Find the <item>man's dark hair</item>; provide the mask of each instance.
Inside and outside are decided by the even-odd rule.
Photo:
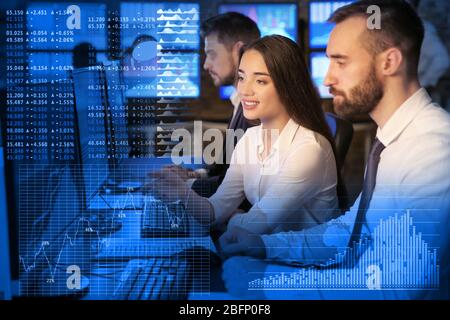
[[[424,30],[422,22],[416,12],[408,2],[403,0],[361,0],[337,9],[327,21],[334,23],[339,23],[351,17],[362,17],[367,18],[373,13],[367,13],[367,8],[372,5],[376,5],[380,8],[381,18],[381,29],[371,29],[367,28],[360,38],[361,43],[371,54],[375,55],[384,51],[389,48],[394,47],[399,48],[405,58],[408,76],[417,76],[418,63],[420,55],[420,51],[424,35]]]
[[[229,47],[235,44],[236,42],[241,41],[245,44],[257,39],[260,37],[260,32],[255,22],[245,15],[235,12],[230,12],[218,15],[209,18],[201,24],[200,34],[202,38],[212,34],[217,34],[218,40],[226,46]]]

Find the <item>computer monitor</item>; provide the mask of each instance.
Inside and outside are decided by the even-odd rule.
[[[239,12],[249,17],[256,22],[261,33],[261,36],[276,34],[285,36],[295,41],[298,40],[298,3],[253,3],[249,4],[241,3],[224,3],[219,5],[218,10],[219,14],[230,12]],[[224,100],[229,99],[233,91],[233,86],[223,86],[219,88],[220,98]]]
[[[0,251],[2,276],[10,275],[11,279],[5,278],[0,286],[4,287],[12,284],[12,294],[19,294],[16,280],[20,280],[20,294],[24,296],[36,295],[38,288],[54,279],[55,270],[59,270],[68,261],[62,251],[68,239],[74,240],[74,233],[66,237],[65,232],[81,214],[80,192],[77,187],[71,171],[71,151],[67,151],[68,158],[55,150],[59,147],[70,149],[73,132],[71,130],[73,113],[68,113],[63,107],[73,111],[71,82],[49,82],[48,83],[30,84],[25,87],[27,95],[23,104],[23,113],[31,112],[39,107],[41,117],[39,123],[24,124],[24,132],[30,131],[31,137],[39,141],[36,146],[28,148],[23,157],[3,157],[0,153]],[[13,141],[18,137],[8,134],[9,130],[4,130],[5,137],[2,141]],[[14,143],[10,143],[6,154],[14,154],[16,147]],[[11,261],[9,270],[3,263],[7,263],[8,259]],[[33,130],[33,126],[39,126],[41,130]],[[38,135],[32,132],[45,132]],[[39,291],[44,294],[49,292]],[[9,239],[5,238],[9,233]]]
[[[321,49],[326,48],[328,41],[330,33],[333,27],[333,23],[328,23],[327,21],[330,16],[334,11],[343,6],[355,1],[322,1],[314,0],[309,2],[309,48],[314,49]]]
[[[315,85],[319,92],[320,96],[324,99],[332,98],[332,96],[329,92],[329,89],[323,85],[324,80],[328,69],[329,63],[329,59],[326,55],[326,53],[322,51],[323,52],[310,52],[310,68],[311,76]]]
[[[21,244],[33,239],[33,235],[29,231],[41,221],[46,222],[49,192],[41,186],[45,183],[50,183],[51,178],[40,173],[42,168],[47,167],[67,164],[75,160],[74,139],[73,100],[73,87],[71,81],[52,81],[43,83],[34,81],[23,86],[23,90],[26,94],[19,108],[11,107],[0,115],[2,119],[4,150],[4,165],[6,170],[2,171],[6,182],[5,191],[0,193],[0,197],[5,196],[5,200],[0,200],[1,205],[7,204],[7,211],[8,225],[1,224],[0,228],[8,227],[10,254],[10,269],[13,280],[18,280],[22,269],[19,264],[19,253]],[[18,113],[28,119],[39,119],[39,121],[24,121],[19,128],[7,120],[10,113],[14,115]],[[13,133],[21,132],[20,136]],[[14,104],[15,100],[9,99]],[[22,142],[24,147],[19,147]]]
[[[219,4],[218,10],[219,14],[230,12],[239,12],[249,17],[256,22],[260,30],[262,36],[274,34],[277,34],[285,36],[297,42],[298,28],[298,4],[293,2],[289,3],[253,3],[249,4],[243,3],[227,3]]]
[[[19,172],[20,190],[20,201],[19,238],[20,246],[18,262],[20,269],[20,296],[53,296],[66,293],[67,289],[65,283],[67,279],[66,270],[67,266],[74,264],[80,265],[81,258],[89,255],[90,246],[81,247],[80,240],[89,226],[88,218],[83,216],[83,202],[76,182],[77,176],[72,169],[77,169],[72,165],[67,164],[63,165],[37,165],[23,166]]]
[[[12,276],[11,272],[10,249],[10,240],[8,226],[9,226],[7,206],[5,174],[4,155],[1,133],[1,124],[0,126],[0,270],[3,270],[0,273],[0,300],[9,300],[12,296]]]
[[[113,167],[118,165],[121,159],[127,159],[130,151],[128,131],[128,120],[127,107],[124,98],[124,86],[122,76],[120,61],[111,61],[105,64],[104,63],[105,84],[107,99],[107,112],[109,128],[108,130],[109,140],[111,144],[111,148],[110,161]]]
[[[127,89],[124,95],[128,98],[158,98],[162,97],[175,98],[198,98],[200,93],[199,50],[200,46],[199,27],[199,4],[194,2],[162,2],[158,3],[146,2],[122,2],[120,6],[120,15],[122,20],[127,22],[128,28],[121,29],[121,41],[123,53],[123,76]]]
[[[91,67],[77,69],[72,72],[75,102],[75,110],[77,133],[78,133],[79,157],[83,179],[86,205],[88,205],[89,200],[96,194],[108,178],[110,164],[108,159],[109,153],[107,132],[108,120],[105,113],[106,109],[105,84],[103,76],[103,71],[101,66],[93,66]]]

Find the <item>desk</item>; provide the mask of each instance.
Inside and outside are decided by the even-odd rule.
[[[22,295],[27,296],[69,297],[96,300],[113,299],[114,291],[124,269],[128,262],[136,257],[114,257],[102,260],[97,256],[99,249],[107,245],[111,245],[113,241],[119,241],[124,243],[145,242],[153,244],[153,256],[160,256],[165,255],[167,250],[181,251],[180,243],[191,241],[191,238],[149,238],[141,239],[140,234],[140,227],[142,211],[138,210],[126,210],[117,212],[117,219],[121,221],[122,225],[121,229],[115,232],[107,231],[102,234],[92,228],[87,219],[79,216],[61,236],[52,248],[47,251],[45,256],[49,264],[45,263],[45,259],[40,259],[36,267],[23,275],[22,280]],[[213,289],[212,274],[220,274],[220,264],[213,266],[219,268],[215,273],[212,272],[213,264],[208,251],[203,250],[196,248],[183,252],[182,258],[195,262],[191,274],[192,278],[193,290],[207,292]],[[82,290],[69,289],[68,284],[72,283],[74,273],[70,272],[71,268],[75,268],[77,274],[81,280]],[[198,235],[199,230],[190,218],[189,226],[190,236]],[[186,293],[192,288],[186,286]],[[88,280],[88,288],[83,289]],[[115,214],[111,210],[111,215]],[[208,252],[208,257],[204,253]]]
[[[26,243],[27,247],[23,249],[23,255],[21,281],[21,296],[46,296],[53,297],[66,296],[78,298],[82,296],[87,299],[103,299],[111,297],[118,277],[126,264],[131,258],[100,260],[97,255],[100,249],[114,240],[124,242],[158,242],[154,239],[141,239],[140,226],[142,214],[142,210],[115,210],[104,208],[92,208],[86,211],[82,208],[75,185],[71,170],[64,170],[61,174],[59,187],[61,191],[57,193],[50,212],[42,226],[43,230],[36,234]],[[71,287],[77,287],[77,279],[81,279],[82,288],[88,279],[89,285],[87,290],[72,289],[68,284],[71,280],[75,284]],[[114,228],[104,228],[105,222],[118,221],[122,224],[121,229],[116,232]],[[165,241],[161,240],[154,247],[161,252],[170,247],[169,240]],[[204,231],[190,226],[189,231],[194,235],[204,235]],[[203,269],[208,278],[204,283],[209,285],[209,265]],[[190,253],[192,260],[197,258],[196,251]],[[138,164],[137,167],[148,172],[146,166]],[[159,164],[150,161],[149,165],[153,168]],[[200,256],[201,262],[209,262],[204,256]],[[184,242],[187,238],[181,238],[178,244]],[[166,159],[164,165],[172,159]],[[133,171],[134,165],[129,171]],[[176,249],[180,247],[175,244]]]
[[[210,291],[212,287],[211,281],[211,276],[216,273],[211,272],[212,267],[220,267],[215,260],[211,258],[210,252],[212,244],[211,239],[205,236],[205,228],[202,227],[192,219],[188,219],[189,223],[189,238],[141,238],[140,233],[140,225],[142,212],[135,210],[129,210],[121,213],[123,220],[123,228],[109,237],[103,243],[104,246],[121,245],[134,245],[138,244],[151,248],[151,252],[143,250],[139,250],[139,257],[132,257],[134,258],[145,259],[149,257],[167,256],[171,254],[181,254],[182,259],[186,259],[190,265],[189,279],[192,280],[192,288],[196,291]],[[91,287],[90,294],[85,298],[90,299],[111,297],[127,262],[132,258],[130,257],[113,255],[105,259],[100,258],[92,260],[91,277]],[[183,284],[182,290],[189,291],[187,287]]]

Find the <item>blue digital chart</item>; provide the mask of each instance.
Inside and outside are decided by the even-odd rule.
[[[124,79],[129,88],[124,94],[131,97],[199,97],[200,93],[199,78],[199,62],[198,54],[200,47],[199,31],[200,21],[199,5],[195,3],[121,3],[121,41],[123,48],[135,49],[126,57],[126,65],[124,71]]]
[[[256,22],[260,31],[262,36],[274,34],[277,34],[285,36],[293,40],[297,40],[298,32],[298,5],[295,3],[266,3],[244,4],[232,3],[234,4],[219,4],[219,13],[232,12],[239,12],[249,17]]]
[[[269,276],[251,281],[249,285],[249,290],[269,290],[273,289],[286,290],[311,290],[316,289],[323,290],[438,290],[440,269],[436,248],[429,248],[428,244],[422,239],[422,234],[416,231],[413,219],[408,212],[403,215],[396,215],[380,221],[379,225],[375,228],[371,236],[360,240],[355,247],[337,255],[334,260],[330,260],[327,267],[319,268],[303,268],[291,273],[273,274]],[[353,297],[357,298],[357,291]]]
[[[194,285],[198,291],[210,291],[209,253],[215,251],[211,238],[200,222],[188,218],[184,204],[179,201],[164,203],[154,198],[147,189],[156,183],[150,178],[150,174],[174,163],[172,150],[180,141],[172,139],[172,131],[191,129],[192,108],[200,95],[200,4],[196,2],[41,2],[33,1],[5,11],[6,24],[4,49],[8,67],[2,79],[2,90],[5,94],[5,107],[1,114],[2,141],[2,189],[6,192],[7,209],[1,211],[1,217],[11,221],[2,225],[10,235],[10,242],[4,242],[10,267],[6,280],[18,282],[15,291],[4,296],[41,297],[72,297],[88,299],[182,299]],[[191,154],[179,153],[179,157],[192,158]]]

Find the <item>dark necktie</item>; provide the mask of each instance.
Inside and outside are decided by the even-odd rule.
[[[229,123],[228,128],[228,129],[232,129],[235,130],[239,128],[237,128],[237,124],[238,120],[242,117],[242,107],[243,106],[239,105],[236,111],[236,113],[232,118]]]
[[[373,144],[370,152],[368,161],[367,165],[366,174],[364,180],[362,193],[355,222],[349,244],[350,249],[358,242],[361,235],[362,226],[365,222],[365,216],[371,200],[375,186],[376,182],[376,177],[381,153],[385,147],[376,137]]]

